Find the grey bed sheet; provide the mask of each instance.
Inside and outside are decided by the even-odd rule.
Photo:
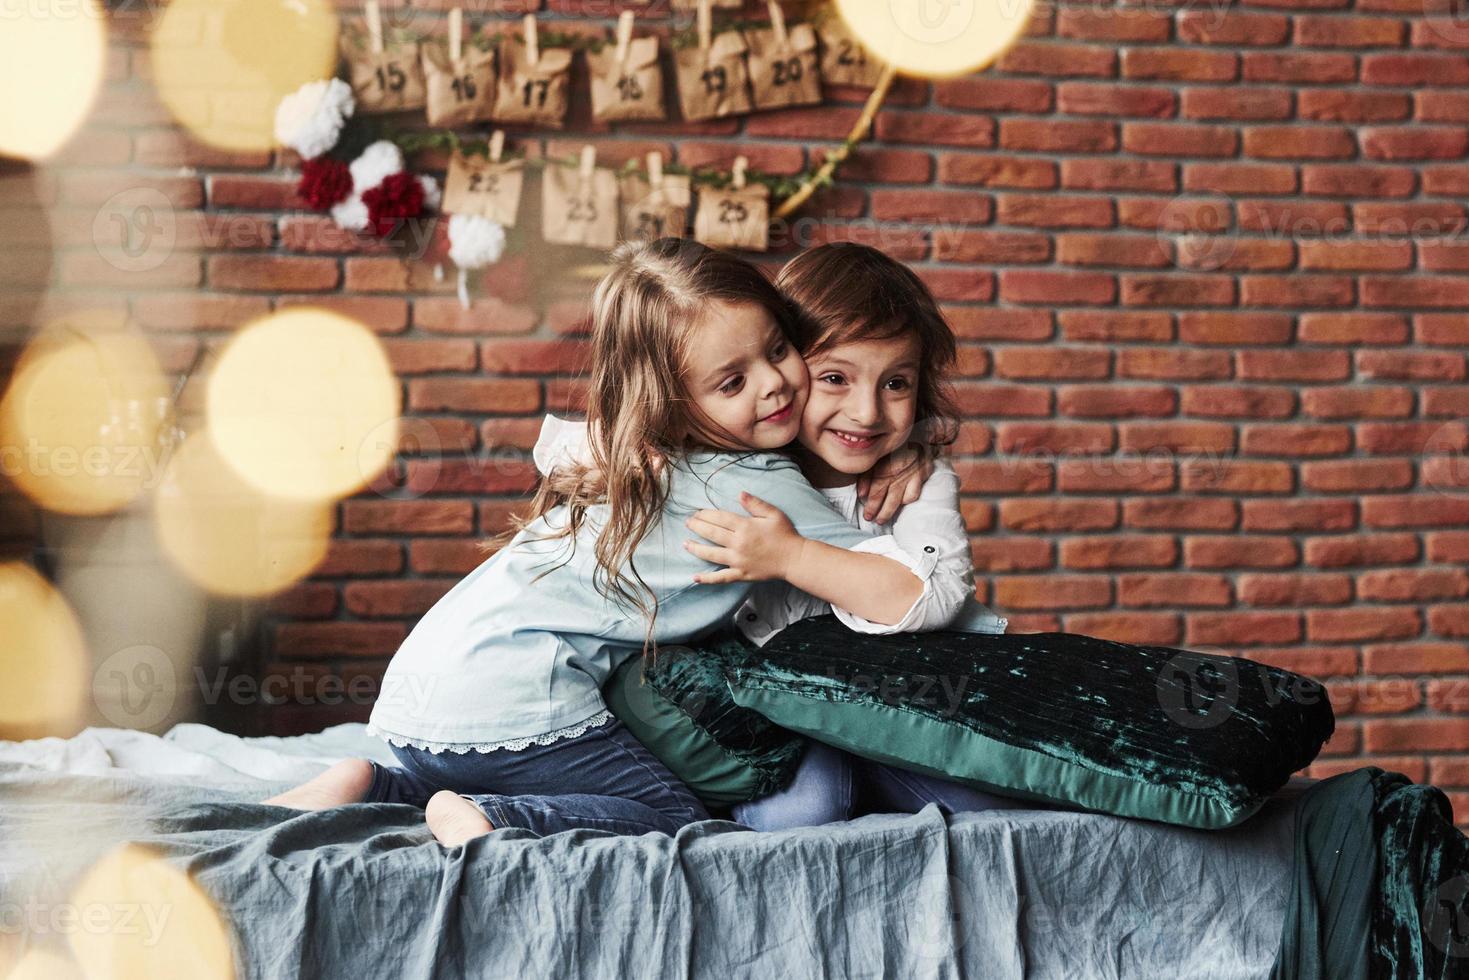
[[[1260,980],[1268,976],[1278,947],[1291,862],[1293,794],[1288,791],[1239,829],[1209,833],[1096,815],[1056,811],[1000,811],[945,818],[934,806],[912,816],[869,816],[842,825],[760,834],[724,821],[707,821],[671,836],[615,837],[583,830],[539,839],[522,830],[504,830],[450,850],[432,840],[419,809],[368,803],[307,814],[258,804],[284,784],[259,781],[222,786],[135,774],[71,775],[0,763],[0,879],[3,903],[62,901],[72,881],[108,850],[126,839],[152,846],[210,895],[233,938],[236,976],[255,978],[650,978],[986,978]],[[29,935],[42,948],[61,937]]]

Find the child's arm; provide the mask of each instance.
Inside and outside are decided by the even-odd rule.
[[[725,568],[695,576],[695,582],[705,584],[782,579],[802,590],[872,623],[904,629],[928,591],[928,580],[937,561],[928,556],[920,558],[906,554],[891,536],[883,535],[867,539],[852,548],[839,547],[801,536],[784,512],[750,493],[741,493],[740,502],[752,517],[716,510],[700,510],[685,522],[690,529],[714,544],[687,541],[685,547],[695,555]]]

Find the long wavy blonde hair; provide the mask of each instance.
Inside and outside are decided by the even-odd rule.
[[[526,526],[564,504],[566,523],[534,540],[569,538],[571,553],[592,506],[606,503],[610,515],[596,537],[593,583],[598,592],[626,609],[636,609],[648,622],[642,651],[657,651],[653,638],[658,598],[636,570],[632,553],[657,523],[668,497],[669,460],[686,452],[707,449],[736,452],[748,450],[699,410],[688,394],[684,378],[693,328],[710,302],[753,303],[768,311],[786,337],[791,337],[794,315],[789,304],[755,265],[688,239],[663,238],[648,242],[625,242],[610,254],[611,269],[598,284],[592,298],[592,345],[587,417],[591,465],[563,465],[541,479],[528,516],[512,518],[513,527],[479,546],[487,552],[507,546]]]

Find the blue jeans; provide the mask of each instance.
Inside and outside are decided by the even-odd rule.
[[[732,807],[732,819],[755,830],[768,831],[849,820],[861,809],[867,812],[915,813],[931,802],[947,814],[995,809],[1044,808],[1041,804],[994,796],[962,784],[868,760],[813,740],[808,744],[791,783],[777,793]]]
[[[506,750],[432,753],[421,748],[389,746],[403,768],[388,767],[373,763],[373,781],[364,802],[389,802],[425,806],[434,792],[449,789],[476,804],[495,828],[520,827],[542,835],[583,827],[631,836],[654,832],[672,834],[686,824],[708,819],[707,811],[689,789],[637,741],[621,722],[615,719],[577,736],[516,751]]]

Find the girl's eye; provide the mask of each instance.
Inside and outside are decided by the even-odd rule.
[[[907,390],[910,386],[907,378],[897,377],[890,380],[889,384],[896,384],[898,387],[893,390]]]
[[[784,341],[772,349],[771,356],[771,360],[777,362],[784,359],[787,355],[789,351],[789,346]]]
[[[835,384],[839,384],[843,383],[843,378],[840,374],[834,373],[829,373],[820,376],[819,379],[825,383]]]
[[[733,394],[738,388],[742,378],[738,376],[723,384],[718,390],[723,393],[728,394]]]

